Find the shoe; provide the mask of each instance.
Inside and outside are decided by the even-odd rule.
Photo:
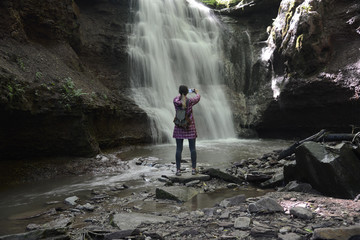
[[[196,169],[192,169],[192,175],[196,175],[197,173]]]
[[[179,170],[177,170],[175,175],[177,176],[181,176],[181,171]]]

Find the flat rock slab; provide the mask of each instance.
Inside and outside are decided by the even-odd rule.
[[[311,239],[318,240],[316,239],[327,240],[336,240],[351,239],[355,239],[353,240],[359,239],[360,233],[360,225],[357,225],[349,227],[331,228],[323,228],[315,229],[314,231],[313,238]]]
[[[242,180],[241,179],[223,171],[219,169],[210,168],[205,171],[210,177],[215,178],[221,179],[227,182],[233,183],[237,183],[238,184],[242,182]]]
[[[112,220],[113,224],[120,228],[122,230],[131,230],[135,229],[143,223],[164,223],[172,221],[176,220],[175,219],[170,217],[153,215],[152,214],[134,213],[119,213],[114,215]]]
[[[189,200],[198,194],[198,191],[194,188],[190,187],[178,186],[173,186],[169,187],[165,187],[157,188],[156,191],[156,198],[161,199],[165,199],[174,200],[180,202],[185,202]]]
[[[184,183],[195,181],[195,180],[206,181],[210,180],[211,177],[209,175],[201,174],[192,175],[191,173],[186,173],[179,176],[174,175],[172,176],[166,176],[167,178],[173,182]]]

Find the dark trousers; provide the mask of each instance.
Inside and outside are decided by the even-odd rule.
[[[176,156],[175,154],[176,162],[176,166],[177,170],[180,170],[181,163],[181,159],[183,147],[183,143],[184,139],[176,139]],[[196,148],[196,139],[188,139],[189,143],[190,152],[191,154],[192,168],[196,168],[196,161],[197,157]]]

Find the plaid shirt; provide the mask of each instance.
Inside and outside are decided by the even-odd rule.
[[[176,126],[174,128],[173,134],[173,138],[180,139],[194,139],[198,136],[197,135],[195,124],[195,121],[192,112],[192,107],[200,101],[200,96],[198,93],[196,96],[192,98],[188,98],[188,104],[186,112],[186,114],[189,114],[189,119],[190,117],[191,122],[188,129],[184,129]],[[175,110],[183,108],[182,107],[181,95],[179,93],[179,95],[175,97],[173,101],[175,108]]]

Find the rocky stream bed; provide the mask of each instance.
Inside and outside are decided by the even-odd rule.
[[[279,239],[285,240],[308,239],[360,239],[360,204],[357,199],[343,199],[324,196],[311,188],[310,184],[293,181],[286,185],[277,183],[274,188],[264,187],[264,182],[274,179],[279,170],[295,158],[295,154],[278,161],[279,151],[275,151],[258,158],[245,159],[233,164],[231,168],[224,170],[200,167],[198,175],[191,175],[185,158],[183,165],[183,176],[177,177],[173,174],[159,175],[151,190],[132,192],[130,187],[125,184],[91,191],[87,196],[72,196],[63,200],[44,203],[44,210],[17,219],[24,225],[24,233],[0,236],[0,240],[25,239],[134,239]],[[204,193],[224,194],[223,199],[212,206],[204,208],[197,207],[196,201],[202,200],[196,197]],[[101,154],[92,160],[94,169],[107,168],[119,163],[114,155]],[[250,198],[239,192],[255,186],[260,187],[261,182],[263,187],[258,189],[258,193]],[[136,164],[140,166],[148,163],[147,159],[138,159]],[[196,207],[189,208],[189,202]],[[120,194],[127,190],[130,194]],[[151,163],[155,169],[157,163]],[[127,163],[123,161],[124,169]],[[230,197],[225,197],[231,191]],[[85,169],[77,167],[79,171]]]

